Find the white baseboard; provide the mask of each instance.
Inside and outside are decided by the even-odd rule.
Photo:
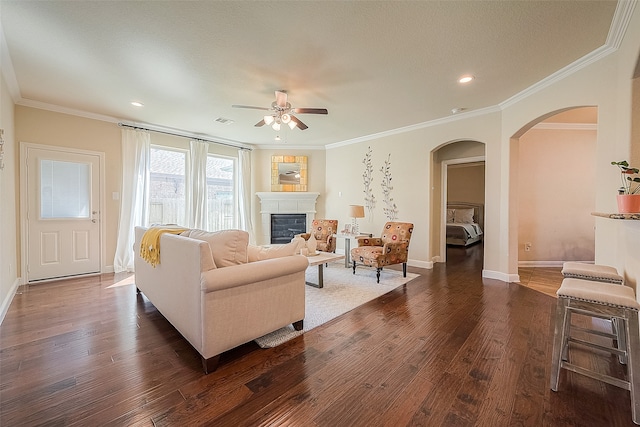
[[[433,262],[431,261],[410,260],[409,260],[408,259],[407,265],[409,266],[428,269],[433,269]]]
[[[7,295],[0,306],[0,324],[2,323],[13,299],[16,294],[17,290],[21,283],[21,278],[16,278],[9,291]]]
[[[493,279],[509,283],[513,283],[520,282],[519,274],[509,274],[496,271],[488,270],[483,269],[482,274],[482,278]]]
[[[519,261],[518,264],[519,267],[562,267],[565,261]],[[590,264],[594,264],[594,261],[575,261],[578,262]]]
[[[113,265],[108,265],[110,266],[106,266],[102,269],[101,274],[112,273],[116,272]]]

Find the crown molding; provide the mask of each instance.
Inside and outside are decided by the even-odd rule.
[[[235,140],[219,137],[214,137],[207,134],[195,133],[174,128],[141,122],[119,121],[117,124],[148,131],[169,134],[178,137],[204,141],[214,143],[231,146],[237,148],[250,150],[255,149],[255,145],[248,144]]]
[[[15,104],[23,106],[40,109],[54,112],[76,116],[113,123],[117,123],[122,120],[111,116],[103,115],[75,109],[64,107],[58,105],[27,99],[21,99]]]
[[[533,126],[532,129],[545,130],[577,130],[584,131],[582,130],[593,131],[597,131],[598,125],[594,123],[562,123],[546,122],[542,122]]]
[[[324,151],[326,148],[326,146],[314,146],[294,145],[278,144],[274,145],[268,144],[256,144],[252,146],[256,150],[277,150],[281,149],[292,150],[297,150],[320,151]]]
[[[326,149],[332,149],[381,138],[418,130],[441,125],[488,114],[499,112],[502,110],[497,106],[492,106],[474,110],[473,110],[429,121],[403,127],[377,133],[351,139],[326,145]]]
[[[562,80],[580,70],[594,63],[616,51],[616,49],[612,47],[604,45],[565,67],[552,74],[504,101],[498,104],[500,109],[504,110],[546,88]]]
[[[605,44],[599,48],[583,56],[583,57],[543,79],[526,89],[500,103],[499,107],[503,110],[565,78],[617,51],[624,37],[633,13],[637,0],[618,0],[613,18]]]
[[[21,100],[21,96],[17,79],[11,58],[9,52],[1,22],[0,23],[0,69],[7,85],[14,104]]]
[[[286,149],[325,150],[332,149],[445,124],[501,111],[558,82],[580,70],[604,58],[614,52],[620,47],[638,0],[618,0],[607,38],[604,45],[502,102],[494,106],[487,107],[429,121],[346,140],[321,146],[262,145],[254,144],[250,146],[255,149]],[[13,101],[17,105],[30,107],[113,123],[122,121],[117,118],[59,106],[42,102],[30,100],[22,98],[2,27],[0,22],[0,58],[1,70]],[[591,124],[553,124],[547,123],[533,126],[537,129],[591,130],[597,129],[597,125]],[[141,124],[139,126],[157,130],[176,131],[169,128],[155,125]],[[249,145],[236,141],[206,136],[212,139],[248,147]],[[190,134],[197,139],[198,135]]]
[[[605,44],[612,47],[617,50],[621,44],[627,29],[637,2],[637,0],[618,0],[617,3],[615,12]]]

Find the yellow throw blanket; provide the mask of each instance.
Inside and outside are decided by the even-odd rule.
[[[179,234],[188,230],[187,228],[173,227],[150,227],[144,234],[141,241],[140,254],[141,258],[148,262],[155,268],[156,265],[160,264],[160,238],[163,233]]]

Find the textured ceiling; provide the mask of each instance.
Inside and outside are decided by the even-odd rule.
[[[132,122],[145,123],[250,144],[327,145],[450,116],[454,107],[470,111],[499,104],[605,44],[616,6],[614,1],[417,1],[337,2],[315,1],[296,2],[194,1],[0,1],[1,22],[17,83],[19,104],[74,110]],[[310,129],[274,131],[270,127],[254,128],[263,111],[231,108],[232,103],[269,107],[278,89],[287,90],[293,107],[328,108],[329,115],[299,115]],[[475,82],[462,86],[455,80],[466,73],[476,75]],[[216,123],[218,116],[233,120],[231,125]],[[134,99],[145,103],[141,109],[129,105]],[[283,141],[273,141],[277,133]]]

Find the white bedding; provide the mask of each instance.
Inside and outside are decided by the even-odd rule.
[[[483,232],[480,226],[475,223],[447,223],[447,244],[460,245],[466,246],[481,240]]]

